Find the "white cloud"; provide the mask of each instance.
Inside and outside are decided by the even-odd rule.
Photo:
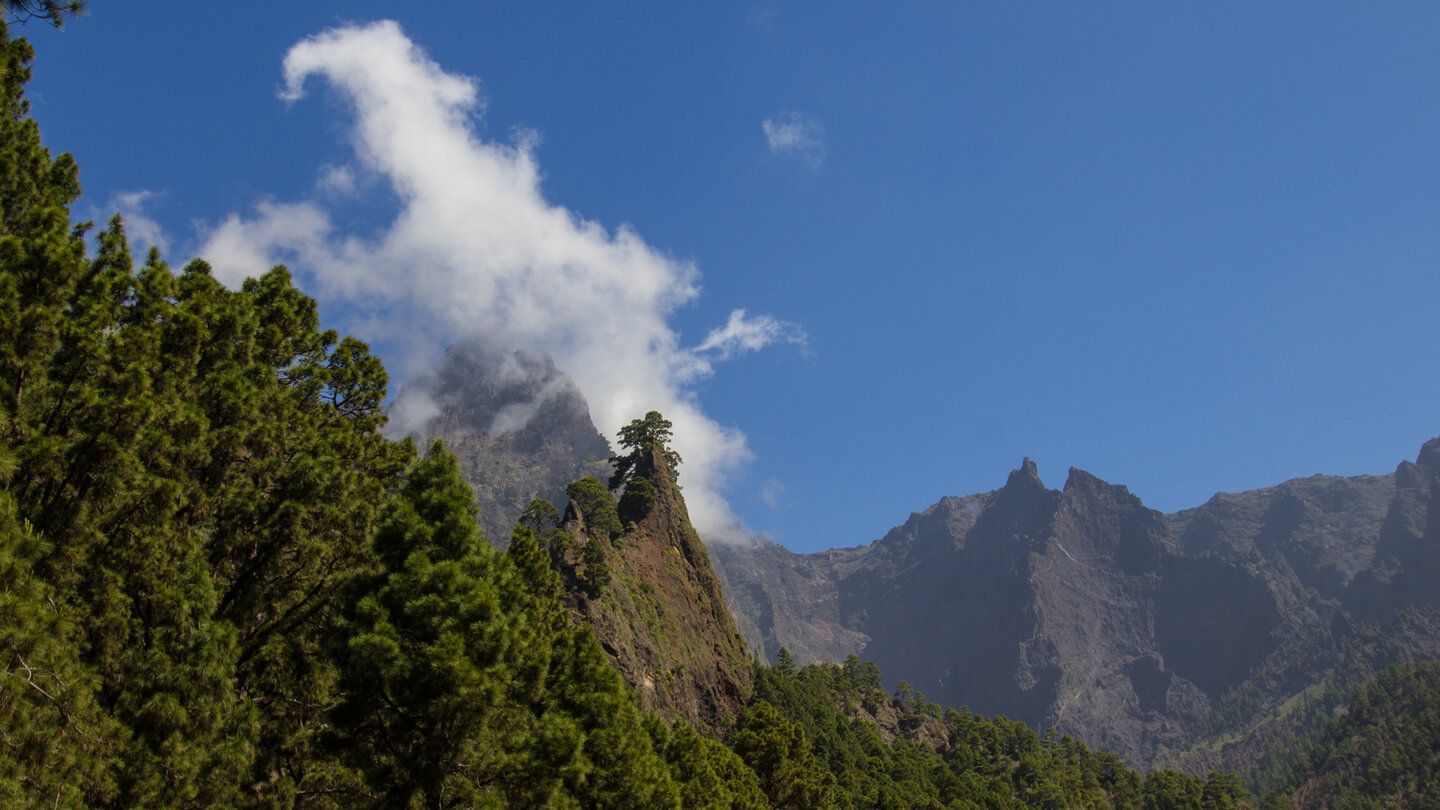
[[[817,169],[825,158],[824,129],[820,122],[793,110],[773,119],[765,119],[762,124],[769,151],[777,155],[792,155],[802,160],[813,169]]]
[[[677,378],[682,381],[692,381],[710,376],[713,372],[713,361],[723,361],[737,354],[758,350],[775,343],[787,343],[803,345],[806,341],[806,335],[798,325],[776,319],[767,315],[748,318],[744,309],[733,310],[726,324],[711,331],[703,341],[688,353],[690,362],[687,366],[677,370]]]
[[[347,167],[326,164],[321,167],[317,176],[316,185],[317,190],[339,196],[352,194],[357,186],[353,171]]]
[[[142,189],[134,191],[114,193],[109,199],[105,207],[107,212],[104,217],[107,221],[111,214],[117,213],[122,217],[127,238],[131,245],[135,254],[143,256],[152,246],[159,249],[160,253],[168,256],[170,243],[159,223],[144,213],[145,203],[161,195],[149,190]]]
[[[728,480],[752,455],[742,434],[707,417],[687,383],[709,372],[711,361],[799,335],[794,327],[767,317],[747,319],[741,310],[696,348],[683,347],[668,322],[674,311],[699,295],[697,268],[653,248],[628,226],[609,230],[543,198],[534,138],[521,133],[512,144],[484,141],[474,131],[483,106],[477,81],[446,73],[409,40],[394,21],[334,29],[299,42],[285,57],[283,99],[299,101],[311,76],[326,79],[355,109],[352,139],[362,168],[388,180],[401,203],[394,220],[374,234],[341,234],[319,202],[261,203],[250,216],[231,216],[211,231],[202,253],[229,285],[281,261],[291,266],[308,290],[325,300],[344,300],[364,322],[350,327],[371,340],[387,339],[408,346],[397,375],[413,357],[434,357],[440,347],[471,335],[505,346],[546,350],[583,390],[599,429],[608,436],[648,410],[661,410],[674,424],[676,450],[687,460],[681,471],[692,518],[707,539],[727,539],[743,532],[722,494]]]
[[[805,335],[797,325],[777,320],[770,316],[764,315],[748,320],[744,309],[737,309],[732,312],[725,326],[712,331],[696,349],[697,352],[713,351],[719,355],[719,359],[726,359],[738,352],[757,351],[775,342],[805,343]]]
[[[200,254],[210,262],[216,278],[233,287],[238,287],[246,277],[258,277],[284,257],[295,257],[302,268],[314,262],[328,262],[330,251],[329,237],[332,229],[328,215],[315,204],[307,202],[283,204],[267,201],[256,204],[256,217],[246,220],[233,213],[219,226],[210,231]]]

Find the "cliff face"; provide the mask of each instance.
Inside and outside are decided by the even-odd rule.
[[[622,512],[627,518],[618,534],[604,527],[611,521],[602,502],[588,513],[578,500],[570,500],[563,526],[573,540],[569,566],[593,582],[593,565],[609,568],[595,588],[572,587],[569,598],[570,609],[592,628],[620,673],[637,688],[644,707],[670,718],[683,717],[699,727],[720,731],[730,726],[751,691],[753,674],[750,659],[727,605],[706,549],[689,520],[686,505],[662,454],[655,448],[637,470],[655,489],[653,502],[645,509],[633,507]]]
[[[755,545],[743,548],[719,543],[710,548],[713,565],[724,584],[725,596],[735,620],[751,649],[768,660],[774,660],[783,645],[799,660],[838,662],[864,648],[870,637],[859,629],[851,617],[842,617],[839,582],[855,570],[855,564],[865,558],[868,548],[836,549],[813,555],[797,555],[763,538],[757,538]]]
[[[1255,626],[1254,615],[1230,610],[1207,612],[1204,631],[1186,611],[1189,603],[1166,598],[1176,588],[1230,587],[1238,592],[1262,591],[1242,573],[1223,565],[1192,566],[1176,555],[1163,516],[1146,508],[1125,489],[1073,469],[1063,491],[1046,489],[1028,459],[998,492],[938,505],[881,541],[891,559],[843,582],[843,597],[871,639],[860,655],[875,660],[889,677],[906,679],[933,700],[1075,734],[1095,746],[1149,762],[1183,744],[1176,720],[1193,722],[1206,706],[1204,683],[1236,656],[1230,635]],[[1157,628],[1186,625],[1193,629],[1183,667],[1168,659],[1157,638]]]
[[[1375,543],[1371,564],[1357,576],[1353,586],[1343,595],[1349,608],[1358,615],[1372,619],[1382,619],[1390,614],[1414,606],[1440,609],[1440,437],[1425,443],[1415,463],[1402,462],[1394,475],[1395,493],[1386,512]]]
[[[1073,469],[1062,491],[1047,489],[1028,459],[997,492],[943,500],[867,547],[795,556],[773,546],[715,548],[734,609],[768,656],[784,645],[800,660],[839,660],[851,652],[876,661],[890,681],[907,680],[934,701],[1056,728],[1145,768],[1178,765],[1200,773],[1212,766],[1254,773],[1268,754],[1298,744],[1356,684],[1396,657],[1440,656],[1440,455],[1439,439],[1392,475],[1349,478],[1316,476],[1246,493],[1218,495],[1199,507],[1168,516],[1148,509],[1126,489]]]

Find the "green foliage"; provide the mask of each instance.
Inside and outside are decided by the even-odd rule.
[[[810,750],[804,730],[799,723],[786,719],[768,702],[761,700],[746,708],[730,738],[730,746],[759,778],[759,785],[774,807],[808,810],[833,807],[832,793],[833,777],[822,770]]]
[[[794,675],[797,671],[797,666],[793,657],[786,648],[782,646],[777,653],[776,660],[773,666],[775,673],[784,676]]]
[[[567,492],[583,518],[586,527],[589,532],[598,536],[613,537],[620,535],[624,530],[618,514],[615,500],[608,487],[594,477],[585,477],[567,485]]]
[[[756,774],[737,754],[717,740],[702,736],[684,722],[678,722],[671,730],[667,730],[657,722],[651,733],[670,768],[672,778],[679,787],[681,806],[690,810],[760,810],[771,806]]]
[[[625,523],[634,523],[644,519],[652,511],[657,499],[657,491],[654,485],[647,478],[637,475],[630,479],[619,502],[617,511],[620,519]]]
[[[650,457],[657,447],[668,468],[672,482],[683,459],[669,445],[673,425],[657,411],[650,411],[641,419],[635,419],[619,431],[619,444],[630,452],[609,458],[616,468],[609,481],[609,489],[618,489],[637,475],[648,475],[652,477],[656,474]]]
[[[832,779],[831,797],[836,807],[1022,808],[1223,808],[1255,806],[1234,776],[1213,774],[1207,783],[1171,770],[1141,778],[1113,754],[1092,751],[1075,739],[1049,731],[1042,737],[1022,723],[952,710],[937,718],[938,708],[907,684],[901,683],[894,698],[884,692],[878,667],[851,655],[842,665],[816,664],[797,669],[787,652],[772,666],[756,669],[755,705],[763,701],[802,730],[817,767]],[[769,727],[783,728],[771,718]]]
[[[344,697],[331,713],[336,731],[335,749],[362,773],[371,790],[386,797],[382,804],[400,807],[421,796],[425,806],[480,802],[521,777],[526,767],[522,754],[498,736],[504,728],[523,727],[534,718],[525,707],[537,698],[548,663],[548,650],[535,640],[538,630],[516,621],[502,621],[505,590],[519,590],[480,537],[473,497],[452,457],[437,443],[411,471],[403,488],[387,507],[373,544],[382,567],[374,575],[357,577],[349,590],[339,659]],[[492,784],[478,785],[470,774],[485,773]]]
[[[609,564],[604,540],[597,537],[591,537],[582,549],[583,569],[580,574],[579,582],[587,594],[594,598],[598,597],[608,588],[613,572]]]
[[[538,534],[543,534],[559,526],[560,522],[560,514],[554,505],[545,499],[535,498],[521,513],[518,523],[530,529]]]
[[[1308,773],[1296,785],[1307,799],[1305,806],[1427,808],[1440,806],[1440,664],[1432,663],[1398,663],[1387,668],[1356,692],[1344,714],[1332,720],[1310,753]]]
[[[56,806],[79,807],[91,800],[113,799],[116,788],[110,772],[114,766],[116,725],[96,704],[94,675],[82,664],[75,644],[81,637],[76,621],[55,603],[53,589],[34,573],[36,561],[48,551],[48,546],[17,518],[15,505],[8,495],[0,495],[0,652],[4,662],[0,672],[0,742],[0,800],[6,806],[24,806],[30,799],[51,798]]]

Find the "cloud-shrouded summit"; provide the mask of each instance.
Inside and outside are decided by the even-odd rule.
[[[684,347],[668,322],[673,312],[699,295],[697,267],[656,250],[626,225],[609,230],[543,198],[533,138],[522,136],[510,144],[482,140],[474,130],[484,105],[477,80],[447,73],[406,37],[397,23],[389,22],[335,28],[297,43],[284,58],[284,100],[301,100],[312,77],[326,79],[355,110],[351,134],[360,171],[384,178],[399,200],[399,210],[388,224],[372,233],[349,233],[322,205],[328,181],[318,184],[316,198],[295,202],[263,202],[248,216],[232,215],[209,233],[203,252],[221,279],[231,284],[285,262],[325,301],[342,301],[356,314],[351,329],[404,347],[415,358],[433,356],[440,347],[465,337],[482,337],[507,346],[547,350],[584,391],[598,427],[608,435],[647,410],[660,410],[675,424],[675,447],[685,459],[684,484],[696,525],[711,539],[733,534],[739,526],[722,494],[726,479],[751,457],[743,434],[707,418],[688,385],[713,373],[713,362],[777,342],[801,342],[804,335],[792,324],[738,310],[696,346]],[[316,167],[321,179],[353,176],[347,168]]]

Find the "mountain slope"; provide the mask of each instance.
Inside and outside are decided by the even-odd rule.
[[[562,525],[574,544],[560,566],[570,585],[567,606],[592,628],[618,671],[637,689],[644,708],[718,732],[731,724],[751,691],[752,671],[750,658],[729,611],[705,547],[690,522],[687,510],[660,446],[652,445],[643,457],[629,486],[634,491],[641,476],[653,486],[653,498],[638,505],[629,497],[622,498],[620,513],[605,486],[590,478],[588,491],[575,486]]]
[[[1428,808],[1440,805],[1440,664],[1401,665],[1392,665],[1356,694],[1342,715],[1331,721],[1310,756],[1309,770],[1296,792],[1296,805],[1301,808],[1360,807]]]
[[[435,368],[410,383],[393,408],[418,436],[443,439],[460,461],[462,475],[476,493],[487,538],[498,547],[508,543],[513,527],[537,498],[565,508],[558,539],[552,532],[549,553],[566,586],[566,606],[574,618],[592,628],[614,666],[639,693],[644,708],[715,730],[729,727],[750,691],[751,663],[703,544],[695,530],[661,443],[649,447],[636,461],[627,496],[617,504],[615,495],[601,480],[611,477],[610,446],[593,426],[583,395],[547,355],[533,352],[506,353],[474,339],[448,348]],[[649,499],[639,498],[642,477]]]

